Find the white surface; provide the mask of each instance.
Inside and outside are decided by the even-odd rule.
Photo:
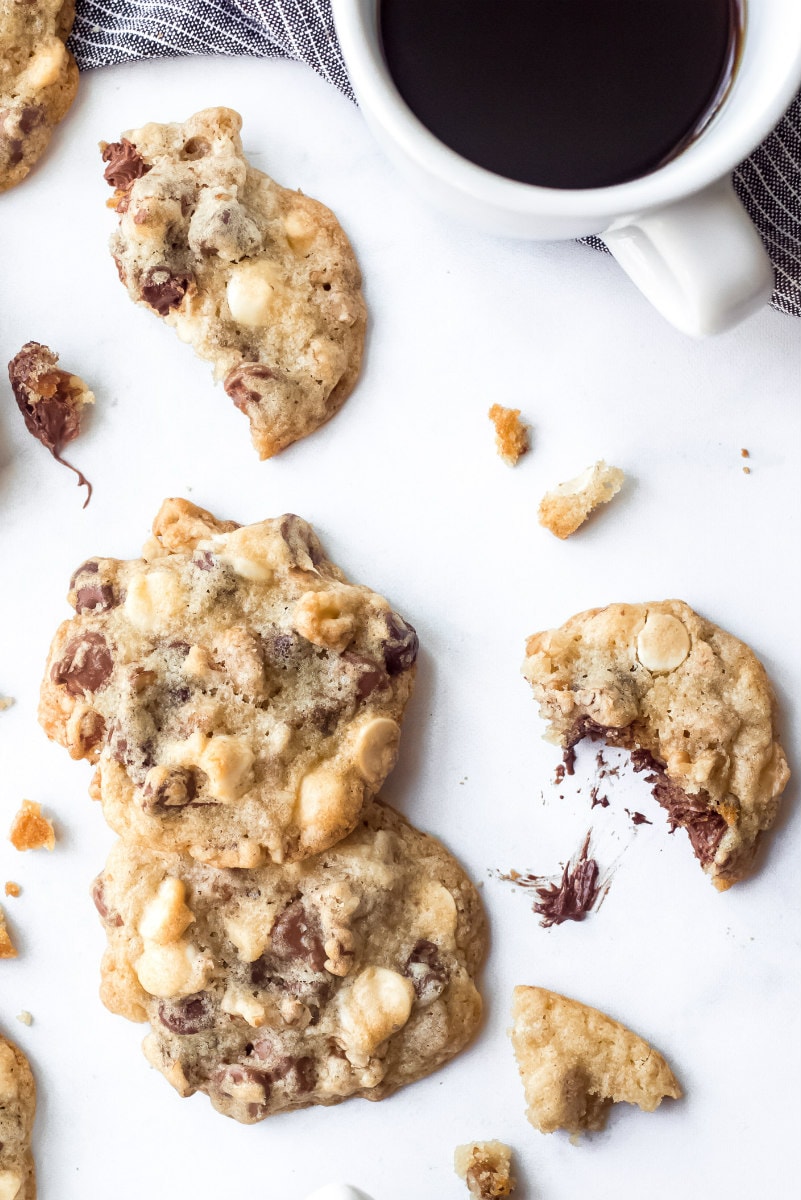
[[[452,1169],[453,1148],[466,1140],[499,1137],[515,1147],[525,1200],[791,1197],[799,1176],[799,814],[794,782],[756,878],[720,896],[702,875],[682,834],[672,837],[641,779],[618,789],[609,810],[588,810],[594,751],[580,755],[576,777],[560,790],[550,784],[556,762],[519,671],[525,636],[593,604],[680,596],[753,645],[776,682],[790,756],[798,745],[799,646],[799,322],[767,311],[717,341],[693,344],[663,324],[609,259],[577,245],[530,246],[478,236],[424,209],[375,149],[357,111],[301,66],[243,59],[135,65],[91,74],[45,165],[21,189],[0,198],[0,358],[5,363],[27,338],[49,342],[98,394],[91,424],[69,453],[96,485],[88,510],[72,476],[30,438],[5,386],[0,414],[1,691],[18,700],[0,719],[0,830],[26,795],[57,818],[58,848],[22,856],[0,838],[0,880],[18,879],[24,894],[4,902],[22,956],[0,965],[0,1022],[31,1056],[41,1092],[36,1137],[41,1199],[247,1196],[296,1200],[332,1179],[347,1179],[379,1200],[467,1196]],[[487,1021],[474,1046],[443,1071],[378,1105],[355,1101],[240,1127],[216,1114],[202,1095],[183,1102],[140,1056],[142,1030],[106,1013],[96,997],[103,936],[87,891],[112,838],[85,792],[91,770],[46,740],[35,719],[39,677],[73,568],[89,554],[135,556],[161,499],[176,493],[244,522],[293,510],[314,522],[331,554],[353,577],[383,591],[417,627],[424,647],[397,768],[384,794],[422,827],[440,834],[484,887],[493,943],[484,978]],[[256,461],[244,420],[174,332],[128,300],[104,246],[113,224],[96,144],[148,119],[173,119],[220,101],[244,112],[246,147],[256,165],[330,203],[351,235],[364,270],[372,324],[364,375],[355,394],[328,427],[268,464]],[[578,1144],[531,1130],[506,1033],[511,987],[521,981],[549,986],[604,1009],[653,1041],[671,1060],[688,1096],[649,1115],[622,1106],[605,1132]],[[530,898],[488,876],[493,867],[553,871],[593,823],[601,865],[618,867],[602,911],[584,922],[543,931],[530,910]],[[590,526],[564,545],[536,524],[541,492],[603,456],[628,472],[626,489]],[[494,401],[521,408],[533,427],[533,452],[512,472],[495,455],[487,408]],[[645,812],[655,823],[631,829],[623,805]],[[35,1014],[31,1029],[13,1020],[22,1008]]]
[[[371,1200],[364,1193],[344,1184],[329,1184],[317,1190],[305,1200]]]

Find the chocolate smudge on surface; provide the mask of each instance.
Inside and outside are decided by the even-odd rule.
[[[598,909],[608,890],[609,883],[604,884],[600,878],[600,870],[597,860],[589,855],[591,831],[588,831],[581,848],[564,867],[561,878],[523,873],[512,870],[505,874],[499,874],[500,879],[520,887],[534,890],[537,897],[531,909],[542,918],[540,924],[544,928],[570,921],[582,921],[589,912]]]

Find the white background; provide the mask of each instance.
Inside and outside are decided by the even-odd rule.
[[[719,896],[702,873],[682,832],[673,837],[642,779],[619,785],[607,810],[588,808],[595,751],[584,753],[569,787],[552,786],[558,752],[541,740],[543,728],[519,671],[525,637],[591,605],[679,597],[754,646],[775,682],[790,759],[799,743],[799,321],[767,310],[733,333],[696,345],[672,330],[642,301],[611,260],[577,244],[529,245],[477,235],[424,208],[375,148],[356,109],[302,66],[244,59],[168,61],[91,72],[41,168],[21,187],[0,198],[0,359],[5,363],[28,338],[49,343],[98,395],[86,432],[67,452],[96,485],[88,510],[74,480],[26,432],[7,387],[0,380],[0,690],[17,701],[0,719],[0,880],[18,879],[23,896],[4,903],[21,957],[0,964],[0,1024],[29,1054],[40,1086],[36,1140],[41,1200],[244,1197],[295,1200],[330,1179],[350,1180],[380,1200],[467,1196],[450,1163],[457,1142],[497,1136],[516,1151],[522,1200],[703,1197],[794,1197],[799,1176],[799,819],[794,782],[755,879]],[[493,935],[483,981],[487,1020],[474,1046],[443,1071],[376,1106],[359,1100],[240,1127],[216,1114],[202,1095],[182,1101],[140,1056],[142,1030],[106,1013],[96,996],[103,935],[87,893],[112,838],[85,792],[91,771],[47,740],[36,723],[37,686],[73,568],[90,554],[135,557],[164,495],[181,495],[243,523],[294,510],[314,523],[332,557],[354,578],[382,591],[418,627],[423,651],[398,765],[384,793],[418,825],[441,836],[482,884]],[[253,164],[327,202],[341,218],[361,261],[371,318],[365,368],[356,392],[329,426],[267,464],[256,461],[245,420],[173,331],[127,299],[105,246],[113,225],[96,142],[148,121],[179,119],[215,103],[243,112],[245,146]],[[669,1058],[687,1094],[650,1115],[619,1105],[604,1132],[574,1144],[530,1128],[506,1032],[513,984],[542,984],[600,1007],[653,1041]],[[592,823],[598,860],[615,874],[602,910],[582,923],[541,930],[529,897],[490,876],[497,867],[555,872]],[[542,491],[602,457],[627,471],[625,490],[570,542],[560,543],[536,523]],[[57,822],[57,850],[18,855],[3,833],[23,795],[39,801]],[[533,427],[533,450],[513,472],[496,457],[487,410],[493,402],[521,408]],[[655,822],[633,829],[622,808],[636,807]],[[30,1030],[13,1020],[23,1007],[35,1015]]]

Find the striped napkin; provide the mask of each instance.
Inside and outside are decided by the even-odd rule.
[[[330,0],[79,0],[70,45],[82,70],[133,60],[195,54],[214,54],[288,58],[305,62],[353,101],[354,97],[334,30]],[[774,307],[785,313],[801,317],[801,93],[775,129],[758,149],[734,171],[735,186],[757,227],[775,266]],[[587,241],[603,249],[596,238]]]

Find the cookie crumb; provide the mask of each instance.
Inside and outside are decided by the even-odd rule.
[[[12,824],[9,836],[10,840],[17,850],[24,851],[45,848],[52,851],[55,845],[55,832],[52,824],[41,812],[41,808],[38,803],[23,799],[21,807]]]
[[[742,469],[744,474],[749,475],[750,475],[751,472],[750,467],[746,466],[745,465]]]
[[[17,1016],[17,1020],[21,1023],[27,1026],[31,1026],[33,1022],[33,1016],[28,1010],[22,1010]]]
[[[20,895],[21,891],[20,885],[13,881],[7,881],[5,884],[5,895],[11,897],[17,897]]]
[[[602,1012],[577,1001],[539,987],[519,986],[514,989],[511,1038],[526,1096],[528,1121],[543,1134],[562,1129],[572,1134],[604,1129],[612,1103],[627,1102],[649,1112],[656,1110],[664,1097],[681,1098],[682,1090],[665,1059],[643,1039]]]
[[[538,510],[538,522],[563,541],[577,530],[598,506],[608,503],[620,490],[626,477],[620,468],[607,465],[604,460],[600,460],[576,477],[559,485],[543,497]]]
[[[0,712],[5,711],[11,707],[15,702],[13,698],[0,695]]]
[[[742,458],[749,458],[750,456],[748,449],[744,448],[742,448],[740,452]]]
[[[516,1181],[511,1172],[511,1151],[509,1146],[496,1140],[485,1142],[473,1142],[457,1147],[454,1153],[454,1167],[456,1174],[466,1182],[470,1194],[478,1200],[494,1200],[499,1197],[509,1196],[516,1187]]]
[[[82,379],[56,367],[59,356],[48,347],[36,342],[27,342],[8,365],[9,380],[17,403],[29,432],[46,447],[57,461],[77,474],[79,486],[87,487],[86,507],[91,497],[92,486],[82,473],[61,457],[63,448],[79,435],[84,406],[94,403],[95,398]]]
[[[506,408],[494,403],[487,413],[496,428],[496,451],[508,466],[515,466],[519,460],[530,448],[529,427],[520,420],[520,410]]]
[[[17,957],[17,951],[12,941],[6,925],[4,910],[0,906],[0,959]]]

